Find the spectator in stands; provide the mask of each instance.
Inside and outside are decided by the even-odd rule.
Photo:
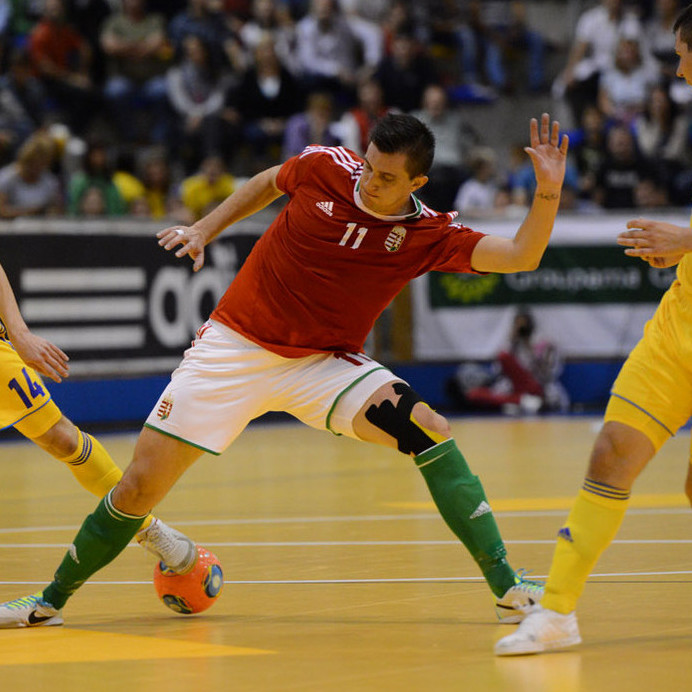
[[[283,67],[296,75],[299,70],[297,62],[296,49],[295,23],[292,18],[287,5],[279,0],[253,0],[252,7],[252,14],[249,20],[244,23],[240,31],[240,36],[245,47],[253,57],[259,44],[266,42],[268,36],[270,37],[276,54]]]
[[[209,46],[202,38],[194,34],[188,34],[183,40],[183,57],[181,62],[170,68],[166,76],[168,98],[172,109],[172,128],[171,149],[177,159],[182,162],[185,173],[189,175],[198,168],[202,158],[217,152],[220,145],[221,114],[228,82],[212,59]]]
[[[601,0],[598,6],[585,10],[579,18],[566,67],[554,84],[553,93],[557,98],[565,97],[569,103],[575,123],[580,123],[585,106],[597,103],[599,78],[602,72],[610,66],[614,57],[616,45],[621,35],[640,36],[642,29],[638,18],[632,13],[625,10],[623,0]]]
[[[31,60],[25,50],[17,49],[10,54],[8,71],[0,77],[0,167],[13,160],[19,147],[44,121],[46,95],[42,83],[33,74]]]
[[[192,216],[193,220],[197,220],[206,214],[232,193],[235,187],[234,177],[227,171],[222,158],[218,156],[210,156],[204,159],[197,174],[187,178],[181,183],[181,200]]]
[[[649,94],[644,110],[634,123],[634,129],[637,145],[642,154],[664,168],[666,178],[670,180],[685,164],[690,153],[688,143],[689,118],[671,98],[667,88],[662,84],[653,88]]]
[[[335,0],[312,0],[310,12],[296,24],[296,53],[299,76],[308,91],[328,91],[334,94],[339,102],[348,103],[353,100],[352,94],[361,64],[359,42],[346,19],[340,12]]]
[[[462,221],[477,219],[497,218],[505,216],[508,202],[507,196],[499,183],[496,164],[497,156],[491,148],[481,146],[473,148],[469,155],[469,163],[470,177],[460,185],[453,204],[453,208],[460,212]]]
[[[466,125],[458,108],[450,105],[446,91],[438,84],[431,84],[425,88],[422,99],[422,108],[411,113],[428,126],[435,138],[436,146],[434,162],[428,174],[428,183],[420,191],[420,197],[427,204],[439,211],[446,211],[451,208],[460,185],[469,175],[467,163],[468,150],[478,142],[478,137],[470,127]]]
[[[44,85],[51,104],[58,112],[57,119],[67,123],[74,132],[82,134],[86,131],[93,116],[97,111],[100,103],[97,92],[93,86],[90,73],[91,51],[87,40],[76,31],[67,21],[65,0],[45,0],[44,9],[40,20],[31,32],[29,39],[29,51],[37,74]]]
[[[378,17],[376,3],[368,0],[337,0],[337,4],[359,44],[358,49],[361,56],[362,68],[359,73],[357,81],[360,81],[371,75],[384,56],[384,32],[377,19],[366,18],[366,14],[359,11],[364,7],[368,7],[374,11],[372,17]]]
[[[256,167],[263,169],[280,162],[284,135],[288,119],[303,109],[304,99],[302,90],[298,82],[279,60],[271,34],[265,34],[257,43],[253,52],[254,58],[252,66],[245,73],[238,87],[229,91],[226,97],[226,105],[222,113],[225,130],[221,151],[234,151],[241,141],[248,146]]]
[[[629,124],[644,111],[649,92],[659,82],[660,77],[656,64],[643,58],[639,38],[623,35],[618,41],[612,66],[602,71],[599,82],[598,103],[600,110],[612,121]]]
[[[515,89],[518,83],[525,83],[530,91],[539,92],[544,86],[544,65],[545,41],[540,33],[528,25],[526,14],[527,10],[525,2],[483,2],[472,0],[468,5],[465,20],[459,26],[457,30],[462,66],[462,77],[465,83],[489,85],[501,92]],[[517,66],[523,79],[516,79]],[[512,80],[507,76],[510,69],[513,74]]]
[[[235,67],[237,40],[229,28],[221,7],[215,2],[208,0],[188,0],[186,8],[176,13],[171,20],[168,27],[168,37],[175,52],[176,60],[182,59],[184,52],[184,41],[187,36],[192,34],[202,39],[209,48],[212,60],[217,68],[228,65],[228,51],[233,57]]]
[[[133,139],[160,143],[165,142],[169,132],[169,114],[167,104],[165,72],[171,56],[171,50],[166,37],[164,19],[161,15],[146,12],[146,0],[122,0],[122,10],[111,15],[104,23],[101,35],[101,45],[108,59],[109,76],[104,87],[104,96],[117,123],[120,137],[125,141]]]
[[[283,140],[283,160],[301,153],[305,147],[311,144],[322,144],[328,146],[337,146],[339,142],[334,125],[334,102],[330,94],[323,92],[314,92],[308,98],[306,110],[292,116],[287,122]]]
[[[171,169],[168,157],[163,149],[155,147],[143,154],[140,159],[138,167],[143,188],[141,198],[145,199],[151,217],[155,219],[162,219],[168,216],[173,203],[174,195]]]
[[[643,180],[650,180],[653,174],[651,163],[640,155],[637,149],[634,136],[629,128],[624,125],[615,125],[609,129],[606,138],[606,153],[605,158],[597,174],[594,198],[598,205],[605,209],[623,209],[636,207],[636,189]]]
[[[385,105],[382,86],[375,79],[367,79],[358,86],[358,100],[356,105],[343,114],[338,124],[338,132],[342,145],[361,156],[365,153],[369,139],[369,133],[374,124],[390,110]]]
[[[132,202],[144,194],[144,185],[137,175],[134,151],[130,149],[120,148],[116,151],[114,166],[113,181],[117,188],[129,212]]]
[[[202,38],[208,45],[212,45],[218,40],[219,30],[213,16],[209,11],[207,0],[187,0],[186,7],[174,15],[168,26],[167,35],[175,52],[176,59],[182,57],[184,39],[191,34]],[[218,45],[219,51],[223,50]]]
[[[113,179],[114,170],[111,160],[111,152],[103,140],[93,138],[89,141],[82,169],[71,176],[68,186],[68,212],[73,215],[78,215],[83,207],[85,195],[90,194],[91,198],[87,204],[93,215],[96,196],[93,190],[98,190],[103,208],[101,214],[110,217],[123,215],[128,209]]]
[[[593,200],[597,176],[605,159],[606,149],[606,126],[605,117],[597,105],[589,105],[583,110],[581,127],[573,133],[570,133],[570,141],[571,157],[575,164],[578,174],[578,195],[581,200]]]
[[[487,369],[474,364],[463,364],[450,382],[450,391],[456,400],[463,408],[505,413],[511,415],[566,411],[569,407],[569,396],[559,379],[562,369],[562,360],[555,344],[547,340],[534,341],[535,322],[531,313],[525,309],[519,309],[513,320],[508,347],[499,353],[495,362]]]
[[[93,185],[84,189],[78,201],[78,205],[73,212],[75,216],[83,218],[101,218],[109,216],[107,209],[107,201],[103,189],[97,185]]]
[[[42,133],[34,135],[24,142],[19,150],[16,161],[0,169],[0,219],[10,219],[26,216],[56,215],[63,212],[63,202],[58,177],[50,171],[55,151],[54,142],[46,135]]]
[[[665,80],[671,81],[675,78],[678,59],[674,49],[675,41],[673,26],[681,7],[680,0],[655,0],[653,15],[644,23],[643,38],[646,46],[645,50],[657,61],[660,73]]]
[[[192,214],[184,206],[177,193],[166,151],[160,147],[151,147],[142,151],[137,161],[127,152],[121,153],[114,177],[114,181],[127,205],[129,215],[158,219],[170,218],[180,223],[188,224],[193,222]]]
[[[406,27],[392,38],[391,53],[385,56],[378,66],[374,75],[383,87],[386,106],[408,113],[420,107],[424,90],[428,85],[440,83],[432,62],[426,54],[424,49],[417,41],[410,27]]]
[[[386,13],[381,23],[383,33],[384,55],[391,55],[394,37],[402,33],[410,33],[419,44],[425,43],[428,38],[429,31],[425,23],[417,23],[415,20],[411,3],[406,0],[392,0]]]

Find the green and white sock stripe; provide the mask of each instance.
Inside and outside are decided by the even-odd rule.
[[[143,520],[149,514],[139,515],[135,515],[124,513],[113,506],[111,497],[113,490],[112,488],[104,498],[104,506],[109,515],[113,518],[120,521],[130,521]]]

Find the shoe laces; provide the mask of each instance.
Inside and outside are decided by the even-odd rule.
[[[169,553],[179,548],[179,542],[173,531],[168,531],[162,530],[158,522],[155,522],[147,531],[144,538],[144,542],[164,552]]]
[[[527,578],[528,572],[525,568],[520,568],[515,573],[515,583],[514,588],[531,594],[539,594],[543,592],[544,588],[544,584],[539,581]]]
[[[9,609],[20,609],[28,607],[33,607],[38,605],[42,605],[50,607],[42,598],[42,592],[38,592],[38,593],[16,599],[3,604],[3,606]]]

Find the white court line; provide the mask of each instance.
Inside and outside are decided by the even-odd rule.
[[[204,541],[203,545],[208,548],[231,547],[251,547],[255,548],[268,547],[336,547],[351,546],[358,547],[381,546],[419,546],[450,545],[457,546],[461,545],[459,540],[400,540],[344,541],[264,541],[250,542],[244,541],[208,542]],[[615,539],[610,544],[692,544],[692,539]],[[0,543],[0,549],[12,549],[21,548],[25,549],[68,548],[71,543]],[[519,539],[517,540],[505,540],[504,543],[508,545],[550,545],[555,543],[557,539]],[[133,547],[138,546],[137,542],[132,542],[125,547]]]
[[[189,526],[263,525],[270,524],[320,523],[395,521],[424,520],[441,520],[439,513],[419,513],[417,514],[371,515],[323,516],[311,517],[282,517],[276,518],[264,517],[245,519],[236,518],[231,519],[184,520],[174,521],[167,517],[167,522],[178,527]],[[77,531],[81,525],[48,526],[24,527],[14,527],[0,528],[0,534],[64,531]],[[498,511],[493,514],[498,517],[523,517],[566,516],[569,510],[523,511]],[[631,508],[627,511],[628,516],[637,515],[664,514],[690,514],[690,507],[678,508]]]
[[[332,579],[236,580],[224,580],[225,585],[318,585],[341,584],[383,584],[406,583],[456,583],[467,582],[482,583],[486,581],[481,577],[476,576],[470,577],[454,577],[386,578]],[[597,578],[632,577],[692,575],[692,570],[678,571],[603,573],[590,575],[589,580]],[[87,581],[85,585],[107,586],[112,585],[150,585],[152,581]],[[26,586],[45,585],[47,581],[0,581],[0,586]],[[547,575],[530,575],[536,579],[547,579]]]

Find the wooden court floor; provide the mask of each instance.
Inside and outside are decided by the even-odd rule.
[[[573,651],[513,659],[493,658],[493,641],[512,630],[496,623],[489,592],[471,559],[437,516],[422,479],[409,460],[397,453],[290,424],[252,426],[222,457],[205,456],[192,468],[158,509],[159,515],[214,551],[224,566],[226,583],[220,601],[199,616],[178,616],[158,602],[151,583],[153,559],[133,545],[74,596],[65,609],[65,627],[0,631],[0,690],[68,691],[232,690],[258,692],[291,691],[463,691],[564,692],[692,690],[692,516],[682,491],[689,454],[689,432],[672,439],[640,478],[618,539],[603,556],[587,586],[578,611],[584,643]],[[482,478],[515,567],[527,567],[537,576],[547,575],[555,536],[579,486],[598,422],[588,418],[553,418],[530,420],[464,419],[453,422],[454,432],[472,467]],[[96,504],[63,467],[27,442],[0,443],[0,601],[37,591],[47,583],[81,521]],[[121,466],[127,464],[135,439],[133,435],[100,436]]]

